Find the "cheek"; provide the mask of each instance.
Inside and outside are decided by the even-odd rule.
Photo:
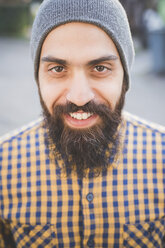
[[[40,86],[40,90],[42,98],[44,102],[50,113],[52,113],[53,109],[53,106],[56,104],[61,102],[62,104],[62,98],[61,100],[63,93],[63,89],[60,87],[58,87],[52,84],[52,85],[45,84],[45,85],[41,83]]]
[[[121,83],[113,82],[115,83],[105,84],[104,85],[100,90],[100,95],[105,101],[109,103],[109,104],[112,108],[112,110],[114,110],[117,103],[120,98],[122,89],[122,83]]]

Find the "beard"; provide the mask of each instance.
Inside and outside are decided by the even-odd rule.
[[[40,99],[43,110],[44,121],[44,125],[47,131],[47,134],[45,138],[45,142],[50,152],[54,156],[50,159],[56,160],[59,155],[61,156],[64,162],[63,167],[68,177],[72,172],[76,172],[79,178],[85,177],[89,171],[94,177],[99,176],[101,172],[103,172],[114,162],[119,150],[120,144],[120,136],[118,128],[121,121],[121,111],[124,105],[125,95],[125,87],[123,87],[122,93],[118,103],[117,104],[114,111],[111,110],[111,107],[104,104],[97,104],[92,101],[80,107],[72,103],[68,102],[64,105],[56,105],[53,110],[53,114],[50,114],[40,94]],[[88,128],[80,129],[70,127],[64,122],[63,115],[79,111],[80,110],[89,113],[95,114],[99,116],[101,121],[94,125]]]

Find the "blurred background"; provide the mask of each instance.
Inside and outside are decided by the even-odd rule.
[[[26,0],[0,0],[0,136],[16,128],[20,127],[37,118],[41,115],[41,111],[36,84],[33,77],[33,66],[30,55],[29,42],[32,23],[37,10],[42,1]],[[136,57],[132,71],[132,84],[126,98],[125,110],[126,110],[145,119],[165,126],[165,0],[120,0],[126,10],[131,27],[136,53]]]

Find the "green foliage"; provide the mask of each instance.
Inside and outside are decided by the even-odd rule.
[[[158,7],[159,14],[160,14],[164,21],[165,24],[165,0],[159,0]]]
[[[23,5],[13,6],[0,6],[0,35],[17,35],[15,36],[21,35],[23,34],[25,29],[29,23],[30,21],[30,12],[29,7],[30,6],[26,5],[21,4]]]

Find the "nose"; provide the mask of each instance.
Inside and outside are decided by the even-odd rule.
[[[66,98],[69,102],[73,103],[78,106],[82,106],[86,104],[92,100],[94,99],[94,94],[90,86],[88,78],[84,73],[79,73],[81,72],[74,74],[69,85],[70,85],[70,87],[67,93]]]

